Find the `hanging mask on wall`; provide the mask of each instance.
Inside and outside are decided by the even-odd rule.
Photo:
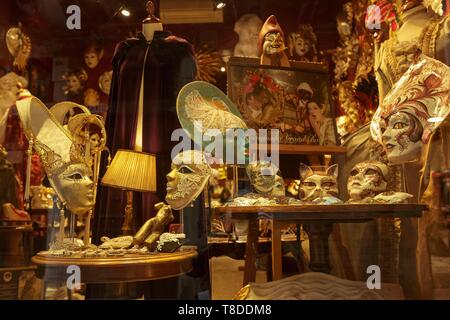
[[[20,26],[11,28],[7,31],[6,36],[6,43],[9,53],[13,56],[14,60],[13,65],[17,67],[20,71],[24,71],[27,66],[28,60],[31,54],[32,45],[30,37],[24,33],[22,29],[21,24],[18,25]]]

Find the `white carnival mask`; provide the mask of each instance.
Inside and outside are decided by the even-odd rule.
[[[384,163],[377,161],[365,161],[355,165],[350,173],[347,184],[347,190],[350,197],[350,201],[360,201],[368,197],[372,198],[381,193],[387,191],[388,180],[387,182],[390,172],[389,167]]]
[[[204,189],[213,173],[213,171],[207,163],[204,155],[202,152],[195,150],[188,150],[180,153],[172,160],[171,171],[166,175],[167,181],[167,193],[165,199],[168,204],[175,210],[179,210],[184,208],[196,199]]]
[[[439,61],[421,54],[416,57],[414,62],[407,71],[388,93],[374,115],[371,125],[371,133],[373,138],[383,145],[390,163],[397,164],[418,160],[424,144],[428,143],[431,134],[437,129],[450,113],[450,68]]]
[[[299,199],[306,201],[312,201],[316,199],[328,196],[338,197],[338,185],[337,181],[338,171],[338,165],[336,164],[329,167],[324,171],[320,172],[319,171],[315,171],[310,167],[302,163],[301,162],[299,170],[300,176]]]

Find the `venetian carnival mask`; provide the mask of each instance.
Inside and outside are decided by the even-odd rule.
[[[351,201],[359,201],[369,197],[373,198],[375,196],[387,190],[388,180],[387,182],[390,172],[389,167],[384,163],[377,161],[365,161],[355,165],[350,173],[347,184],[347,188]]]
[[[421,54],[416,56],[415,61],[407,71],[388,93],[373,117],[371,125],[371,133],[373,138],[383,145],[390,163],[398,164],[418,160],[424,144],[428,143],[431,134],[437,129],[450,113],[450,68],[439,61]]]
[[[279,174],[279,170],[274,164],[264,161],[252,163],[247,166],[246,170],[252,186],[255,192],[262,195],[267,196],[285,196],[285,190],[283,178]]]
[[[104,72],[99,78],[99,87],[102,91],[104,93],[108,95],[109,95],[111,87],[113,71],[112,70],[110,71]]]
[[[87,66],[91,69],[92,69],[96,68],[102,58],[103,54],[103,50],[96,52],[95,50],[91,49],[84,53],[84,60]]]
[[[213,173],[213,171],[207,163],[204,155],[202,152],[195,150],[189,150],[178,153],[172,161],[172,170],[166,175],[167,181],[167,192],[165,200],[173,209],[178,210],[183,209],[197,198],[204,189]]]
[[[260,54],[264,53],[269,55],[276,54],[282,52],[287,49],[285,45],[284,37],[284,33],[279,25],[275,16],[271,15],[266,21],[262,27],[259,34],[258,41],[258,46]]]
[[[299,199],[306,201],[311,201],[328,196],[337,197],[338,195],[338,185],[337,181],[338,171],[338,165],[336,164],[329,167],[324,171],[315,171],[310,167],[302,163],[301,162],[299,170],[300,176]]]
[[[271,55],[272,54],[276,54],[282,52],[286,49],[283,37],[280,32],[273,32],[266,34],[264,38],[263,51],[267,54]]]
[[[82,149],[78,148],[79,144],[76,143],[76,137],[68,130],[62,126],[62,122],[66,113],[69,109],[77,107],[87,111],[85,107],[69,102],[58,103],[49,110],[39,99],[32,97],[17,101],[17,107],[24,129],[25,133],[40,157],[49,180],[54,190],[65,207],[73,213],[79,215],[85,214],[93,208],[95,201],[95,195],[92,169]]]

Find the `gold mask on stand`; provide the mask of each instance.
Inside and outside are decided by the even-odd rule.
[[[92,169],[84,154],[84,150],[77,148],[71,132],[62,126],[58,119],[62,110],[75,107],[80,107],[83,111],[86,108],[70,102],[65,102],[57,104],[50,111],[38,98],[32,97],[17,102],[17,107],[24,129],[25,133],[39,155],[49,180],[58,197],[68,210],[77,215],[84,215],[92,209],[95,203],[95,196]]]
[[[213,171],[207,163],[203,153],[196,150],[190,150],[179,153],[172,161],[172,170],[167,175],[167,192],[165,200],[173,209],[178,210],[183,209],[197,198],[204,189],[213,173]]]

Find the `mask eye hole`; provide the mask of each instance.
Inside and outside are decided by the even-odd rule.
[[[356,170],[352,170],[350,174],[352,176],[356,176],[358,174],[358,170],[354,169]]]
[[[190,168],[186,166],[182,166],[179,170],[179,172],[185,174],[189,174],[193,172]]]
[[[402,129],[408,126],[406,123],[402,122],[396,122],[393,127],[393,129]]]
[[[322,187],[325,188],[330,188],[334,186],[335,184],[332,182],[324,182],[323,184],[322,182]]]
[[[304,185],[308,187],[316,187],[316,184],[313,182],[304,182]]]
[[[368,169],[367,171],[366,169],[365,175],[374,175],[378,174],[378,171],[374,169]]]
[[[74,180],[79,180],[83,179],[83,176],[79,173],[72,173],[74,174],[70,174],[68,177],[69,179]]]

